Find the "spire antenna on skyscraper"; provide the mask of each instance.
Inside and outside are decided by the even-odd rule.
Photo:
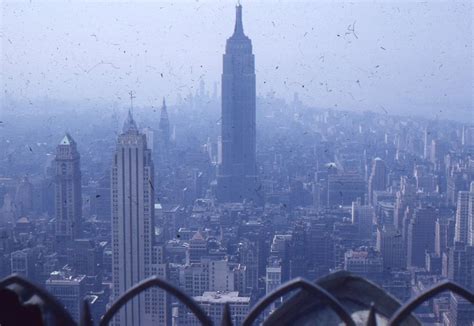
[[[236,8],[236,18],[234,32],[233,36],[243,36],[245,35],[243,30],[242,15],[242,7],[240,3],[240,1],[238,1]]]
[[[129,93],[130,97],[131,104],[130,109],[131,113],[133,113],[133,99],[137,97],[134,96],[132,89]]]
[[[127,117],[124,123],[123,130],[124,133],[132,130],[133,131],[137,131],[138,129],[136,124],[133,118],[133,113],[132,115],[133,109],[133,100],[135,97],[133,91],[130,91],[129,94],[130,95],[131,107],[129,108]]]

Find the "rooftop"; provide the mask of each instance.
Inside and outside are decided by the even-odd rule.
[[[210,291],[208,292],[204,292],[202,296],[195,296],[194,299],[199,302],[217,303],[221,304],[228,303],[250,303],[250,297],[240,297],[239,292],[235,291],[227,292],[221,292],[217,291],[217,292]]]
[[[46,284],[71,284],[76,283],[78,284],[85,279],[86,275],[71,275],[63,271],[54,271],[50,273],[50,277],[46,282]]]
[[[69,133],[66,133],[62,140],[61,139],[60,145],[70,145],[75,143],[75,142]]]

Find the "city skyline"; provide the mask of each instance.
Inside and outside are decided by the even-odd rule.
[[[275,7],[269,2],[247,4],[249,20],[248,29],[259,46],[256,51],[258,62],[257,94],[265,95],[274,91],[276,96],[290,100],[297,91],[304,103],[310,106],[322,108],[332,107],[359,111],[368,110],[393,113],[427,112],[433,107],[439,116],[455,116],[459,119],[468,112],[473,99],[470,93],[473,82],[470,74],[472,45],[465,40],[472,39],[472,22],[467,18],[472,11],[472,4],[468,2],[449,3],[437,2],[428,8],[422,3],[377,3],[372,7],[362,3],[348,4],[308,3],[296,2],[293,9],[284,2]],[[144,3],[131,9],[125,2],[115,6],[108,4],[88,4],[73,2],[64,8],[41,2],[3,3],[4,29],[2,36],[2,60],[4,88],[9,96],[35,102],[46,95],[54,99],[87,99],[94,102],[118,102],[129,89],[141,92],[136,104],[150,106],[158,103],[164,94],[172,105],[179,92],[184,97],[198,88],[200,77],[209,85],[219,81],[218,57],[230,28],[216,17],[231,14],[234,3],[230,1],[217,4],[212,1],[194,4],[184,1],[173,5]],[[26,20],[36,21],[35,28],[41,42],[35,45],[40,49],[49,44],[52,48],[39,51],[38,59],[30,60],[27,54],[36,41],[22,42],[27,36],[29,26],[21,33],[17,27]],[[64,20],[68,15],[67,9],[76,11],[81,19],[81,28],[76,29]],[[190,29],[169,20],[179,11],[197,28]],[[100,17],[108,11],[111,20],[106,29],[91,18]],[[37,19],[47,13],[58,18],[50,23]],[[154,12],[163,19],[155,20],[146,12]],[[423,53],[431,53],[432,61],[423,60]],[[444,16],[442,30],[436,22]],[[286,55],[274,56],[283,47]],[[299,15],[303,15],[308,18],[291,21]],[[77,60],[75,53],[81,53],[81,61]],[[134,17],[146,17],[143,23]],[[396,70],[398,66],[407,67],[401,71]],[[330,23],[324,17],[333,17]],[[40,65],[35,64],[36,60],[42,60]],[[261,60],[270,56],[273,60]]]
[[[222,34],[219,28],[209,31],[186,15],[217,4],[206,0],[202,3],[177,3],[183,14],[175,23],[187,22],[191,40],[201,47],[196,51],[214,51],[212,43],[200,42],[199,32],[226,39],[217,56],[205,58],[219,63],[221,82],[210,88],[205,77],[190,81],[198,87],[169,106],[173,85],[162,72],[147,81],[137,79],[127,56],[115,62],[102,61],[83,72],[91,78],[74,96],[97,92],[105,99],[112,84],[117,95],[127,85],[128,98],[122,94],[115,101],[99,103],[89,98],[57,100],[43,90],[44,98],[37,103],[26,97],[16,101],[8,89],[25,76],[19,71],[32,64],[39,71],[50,68],[59,75],[68,74],[69,64],[39,64],[46,53],[41,52],[24,66],[17,62],[5,88],[0,119],[0,324],[10,326],[37,320],[39,324],[110,324],[114,326],[177,326],[262,324],[267,325],[320,324],[374,324],[374,319],[396,325],[399,318],[411,324],[452,326],[474,324],[474,120],[467,114],[458,122],[455,115],[463,110],[454,97],[445,99],[459,110],[450,112],[450,119],[442,119],[436,106],[427,111],[415,98],[430,102],[440,77],[432,74],[424,80],[403,81],[433,65],[445,81],[459,68],[469,69],[473,58],[452,59],[460,52],[450,51],[451,63],[438,63],[436,52],[419,55],[394,51],[367,36],[367,25],[357,18],[336,35],[352,51],[368,40],[372,44],[349,63],[349,69],[361,70],[355,60],[372,62],[374,51],[388,53],[397,79],[368,72],[385,100],[410,88],[414,102],[409,115],[393,114],[385,109],[352,111],[333,106],[322,108],[305,103],[304,94],[320,95],[305,84],[287,100],[274,93],[258,96],[259,79],[277,86],[279,77],[267,75],[268,66],[290,78],[318,74],[313,65],[330,64],[332,59],[300,60],[290,53],[303,48],[293,47],[279,30],[291,31],[291,25],[280,26],[278,18],[285,8],[289,21],[298,16],[298,24],[313,23],[311,7],[354,14],[363,8],[363,14],[379,24],[388,14],[375,15],[389,3],[378,1],[374,11],[365,3],[319,3],[315,6],[298,1],[295,8],[267,2],[252,5],[233,4],[234,11],[228,18],[224,2],[218,23],[234,26],[233,32]],[[83,5],[88,8],[108,7],[114,15],[129,7],[128,18],[143,17],[147,27],[127,24],[137,35],[128,41],[126,31],[122,36],[123,44],[116,43],[121,56],[136,53],[135,62],[150,63],[140,49],[126,47],[141,40],[139,34],[153,35],[155,3],[140,3],[138,12],[127,3]],[[402,19],[397,26],[382,25],[374,34],[399,27],[413,16],[406,8],[429,8],[412,27],[400,31],[401,35],[442,13],[439,8],[461,9],[463,4],[403,4],[402,8],[390,6]],[[189,55],[191,65],[203,59],[195,51],[177,50],[181,43],[169,29],[170,42],[152,50],[174,53],[173,67]],[[454,43],[460,37],[449,35],[452,27],[470,24],[450,18],[445,28],[424,26],[443,31],[427,49],[443,49],[443,37]],[[363,93],[366,80],[344,74],[346,67],[336,66],[334,71]],[[68,35],[75,65],[83,70],[81,42]],[[339,91],[325,81],[318,85],[336,97],[355,90],[341,82]],[[454,83],[441,87],[462,95],[470,85],[456,85],[467,78],[465,70]],[[121,65],[130,65],[123,85],[106,69],[121,70]],[[55,6],[50,18],[79,4],[75,2]],[[264,18],[271,14],[273,33],[265,38]],[[396,43],[405,49],[424,49],[429,39],[422,44]],[[73,28],[81,36],[90,27],[85,20]],[[139,99],[147,101],[147,90],[154,89],[153,105],[140,104]],[[95,85],[100,70],[111,83]],[[452,293],[428,297],[438,289],[448,290]],[[251,12],[258,7],[269,9],[263,16]],[[58,46],[52,53],[53,57],[67,54]],[[108,18],[104,16],[99,25],[108,30]],[[76,22],[86,12],[80,12],[67,23]],[[99,43],[102,33],[87,35]],[[294,68],[286,72],[282,57]],[[39,290],[41,286],[57,300],[53,300]],[[298,65],[307,65],[308,71],[300,71]],[[177,68],[181,78],[191,78]],[[54,37],[57,31],[49,29],[47,34]],[[107,53],[94,50],[97,58]],[[129,102],[124,117],[123,102]],[[109,30],[120,34],[120,26]],[[169,84],[154,83],[157,78]],[[167,18],[173,20],[172,7]],[[389,85],[397,80],[396,90]],[[7,38],[8,45],[17,41]]]

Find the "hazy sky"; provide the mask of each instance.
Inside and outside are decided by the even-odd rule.
[[[474,87],[472,2],[358,1],[351,2],[317,1],[258,1],[242,0],[245,33],[252,39],[256,59],[257,79],[257,93],[264,95],[274,90],[276,96],[291,99],[296,91],[305,103],[319,107],[335,107],[359,110],[386,110],[392,113],[430,108],[434,111],[472,112]],[[184,98],[189,92],[194,92],[202,77],[212,94],[213,82],[219,82],[226,38],[232,34],[234,23],[235,1],[148,1],[118,2],[58,1],[43,2],[33,0],[21,2],[2,1],[1,30],[1,74],[3,91],[14,97],[33,99],[44,97],[126,102],[127,92],[133,88],[141,105],[157,105],[165,95],[172,104],[180,92]]]

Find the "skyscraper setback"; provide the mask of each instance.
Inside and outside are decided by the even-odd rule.
[[[259,196],[259,190],[256,186],[257,173],[256,164],[256,82],[254,58],[251,41],[244,33],[242,19],[242,7],[239,3],[236,7],[236,17],[234,33],[226,42],[226,51],[223,57],[222,92],[222,124],[221,137],[222,155],[218,173],[218,189],[217,194],[220,202],[240,202],[245,199],[256,200]]]

